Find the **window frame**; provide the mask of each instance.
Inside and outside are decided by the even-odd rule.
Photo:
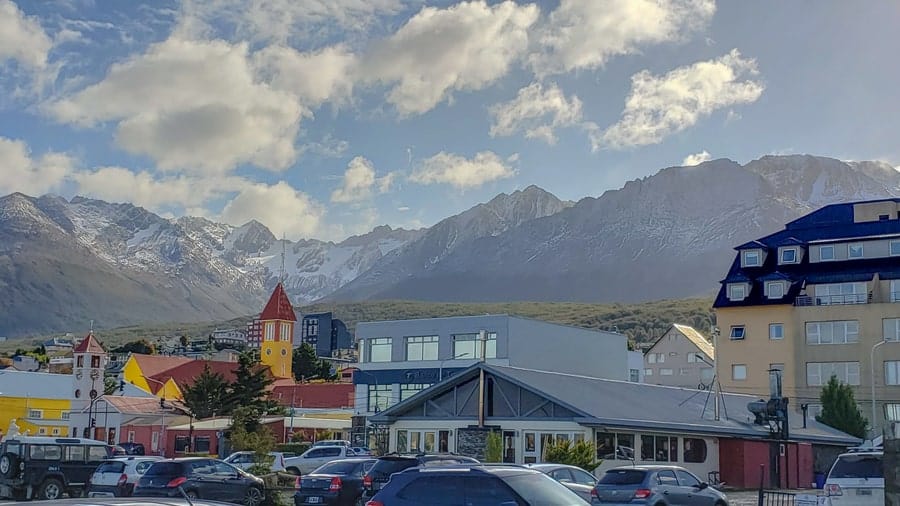
[[[896,386],[900,385],[900,361],[894,360],[887,360],[883,362],[884,378],[884,384],[887,386]]]
[[[900,239],[890,240],[889,247],[889,256],[900,256]],[[895,247],[896,244],[896,249]]]
[[[393,392],[392,385],[383,385],[369,384],[367,391],[367,410],[370,412],[379,412],[389,408],[392,404],[391,399]]]
[[[734,301],[744,301],[747,297],[747,287],[745,283],[729,283],[728,286],[728,296],[729,300]],[[738,290],[740,291],[740,297],[736,296],[735,292]]]
[[[820,387],[826,385],[832,375],[837,376],[839,381],[850,386],[859,386],[861,382],[860,373],[860,363],[851,361],[842,361],[838,362],[806,362],[806,381],[808,387]],[[843,376],[846,377],[842,379],[840,374],[837,374],[836,368],[839,364],[843,367]],[[827,366],[829,370],[827,376],[823,372],[823,366]],[[814,377],[818,377],[818,384],[809,380]],[[855,374],[851,374],[851,366],[855,366]],[[855,383],[851,380],[855,375]],[[815,374],[810,373],[815,369]]]
[[[848,259],[857,259],[864,258],[865,252],[864,243],[860,242],[853,243],[848,243]],[[854,248],[858,248],[859,255],[853,255]]]
[[[749,249],[743,251],[742,258],[742,267],[760,267],[762,264],[762,251],[759,249]],[[755,263],[751,263],[747,260],[750,258],[755,258]]]
[[[479,337],[479,333],[465,333],[453,334],[451,337],[453,357],[459,357],[464,354],[467,354],[460,358],[469,359],[481,359],[481,345]],[[486,332],[485,354],[487,359],[497,359],[497,345],[498,337],[497,332]],[[465,343],[465,349],[459,349],[458,344]]]
[[[835,245],[831,244],[832,245],[823,245],[819,246],[819,262],[825,262],[834,261],[837,259]],[[823,253],[826,249],[832,252],[829,259],[825,257]]]
[[[769,340],[784,340],[785,335],[784,334],[784,323],[769,323]],[[776,329],[780,329],[780,332],[772,332]]]
[[[404,336],[405,352],[405,359],[408,361],[437,361],[439,358],[439,344],[440,340],[438,335],[424,335],[420,336]],[[412,353],[417,349],[418,353]],[[426,351],[429,351],[428,355],[426,357]]]
[[[896,342],[900,341],[900,318],[882,318],[883,323],[882,327],[883,335],[883,340],[889,342]],[[893,329],[892,335],[888,333],[888,328],[892,323]]]
[[[376,338],[370,338],[366,340],[366,349],[368,362],[375,362],[380,363],[393,361],[393,339],[390,337],[380,337]],[[387,355],[386,359],[379,357],[378,360],[373,359],[373,350],[382,351],[386,349],[387,351]]]
[[[731,369],[732,381],[746,381],[748,376],[748,369],[747,364],[732,364]],[[742,377],[738,377],[737,372],[739,370],[743,370]]]
[[[767,299],[783,299],[785,295],[785,287],[783,281],[767,281],[765,287]],[[777,287],[780,291],[778,295],[776,296],[773,294],[772,289]]]
[[[780,264],[784,265],[795,264],[799,263],[799,248],[793,247],[787,247],[782,249],[779,256]],[[793,254],[793,258],[787,261],[784,254],[789,252]]]
[[[834,320],[832,321],[814,321],[806,322],[805,326],[806,336],[806,345],[811,346],[857,344],[859,341],[859,320]],[[843,329],[842,340],[838,341],[837,337],[838,323]],[[823,329],[829,329],[828,333],[830,337],[828,342],[822,340],[824,334]],[[855,325],[855,332],[849,332],[851,323]],[[810,331],[815,328],[815,332]]]
[[[746,325],[732,325],[730,330],[729,339],[734,341],[739,340],[746,340]]]

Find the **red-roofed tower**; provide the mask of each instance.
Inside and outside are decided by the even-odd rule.
[[[260,352],[261,362],[268,367],[276,378],[293,378],[292,369],[293,333],[296,317],[292,305],[280,281],[276,286],[269,300],[260,316],[260,321],[262,329],[262,341],[260,345]]]
[[[73,348],[73,372],[74,376],[71,407],[73,413],[80,413],[86,408],[93,408],[94,402],[104,391],[104,374],[108,361],[108,354],[92,331]],[[92,424],[92,409],[90,409],[83,423],[79,423],[81,417],[72,417],[72,435],[76,437],[93,437]]]

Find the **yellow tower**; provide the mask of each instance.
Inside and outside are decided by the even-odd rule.
[[[294,325],[296,321],[295,313],[282,284],[279,282],[260,316],[262,336],[260,348],[260,357],[261,363],[269,367],[274,377],[279,378],[292,378],[292,358]]]

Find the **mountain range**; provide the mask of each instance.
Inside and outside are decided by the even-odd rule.
[[[407,230],[382,226],[337,243],[308,239],[295,242],[277,239],[265,226],[255,221],[236,227],[194,217],[167,219],[139,207],[77,197],[70,200],[54,195],[32,197],[16,193],[0,198],[0,286],[9,296],[0,299],[0,335],[16,336],[59,331],[81,331],[93,320],[99,328],[143,322],[222,320],[258,312],[272,286],[281,278],[295,303],[396,299],[479,302],[529,300],[541,301],[632,302],[712,294],[731,261],[735,245],[780,229],[787,222],[828,203],[900,196],[900,172],[883,162],[849,162],[807,155],[765,156],[743,165],[723,158],[688,167],[671,167],[603,194],[569,203],[536,186],[498,196],[425,229]]]

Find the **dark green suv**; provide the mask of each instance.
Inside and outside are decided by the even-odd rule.
[[[94,470],[106,459],[112,456],[112,447],[101,441],[88,439],[21,436],[4,439],[0,447],[0,498],[9,498],[17,500],[43,499],[54,500],[62,498],[64,493],[74,497],[81,496]]]

